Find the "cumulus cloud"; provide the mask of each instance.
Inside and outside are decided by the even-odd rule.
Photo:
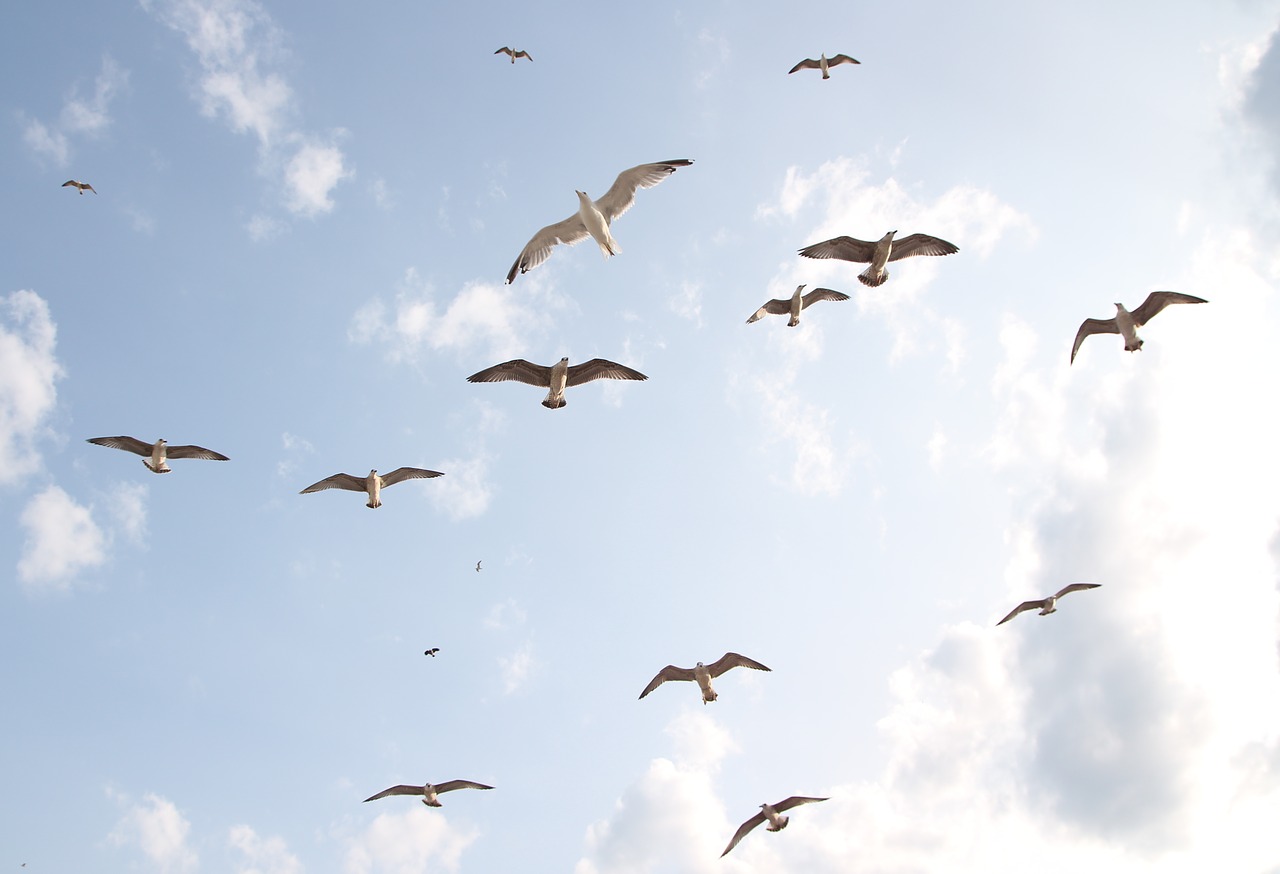
[[[91,95],[83,96],[79,84],[73,87],[64,104],[57,122],[50,125],[36,119],[28,119],[24,121],[23,137],[28,147],[38,154],[49,158],[58,166],[65,166],[70,156],[70,135],[95,137],[107,129],[111,122],[109,111],[111,102],[128,84],[128,73],[109,56],[104,56],[100,70],[95,79]]]
[[[385,874],[417,874],[429,870],[457,871],[462,853],[480,834],[475,828],[458,828],[451,825],[446,815],[438,811],[429,811],[420,804],[402,814],[381,814],[357,837],[351,840],[346,853],[344,869],[348,874],[370,874],[375,871]]]
[[[48,304],[32,290],[20,290],[0,299],[0,485],[13,485],[38,469],[41,463],[40,441],[45,438],[45,422],[56,403],[56,382],[65,374],[55,355],[56,327],[50,315]]]
[[[20,518],[20,523],[26,533],[23,550],[17,568],[19,579],[28,591],[68,591],[75,575],[84,569],[100,566],[107,559],[107,537],[93,519],[90,509],[79,504],[57,485],[50,485],[30,499]]]
[[[344,157],[341,150],[331,145],[308,144],[301,147],[288,162],[285,169],[285,179],[288,192],[287,206],[294,214],[310,217],[331,211],[335,205],[330,196],[332,190],[340,181],[353,175],[344,165]]]
[[[243,861],[235,867],[237,874],[302,874],[304,869],[298,858],[290,852],[284,840],[278,837],[262,838],[248,825],[236,825],[229,830],[228,843],[242,854]]]
[[[473,518],[483,514],[489,507],[493,489],[490,479],[490,456],[481,449],[468,458],[446,459],[440,466],[447,469],[447,475],[439,479],[430,493],[431,499],[436,508],[446,513],[454,520]]]
[[[507,656],[498,656],[498,662],[502,678],[504,694],[511,695],[523,689],[536,671],[538,664],[534,656],[532,643],[527,641],[514,652]]]
[[[197,855],[187,844],[190,824],[173,803],[157,795],[148,792],[140,802],[130,804],[124,796],[116,796],[118,801],[130,805],[109,836],[109,841],[118,846],[136,846],[162,872],[176,872],[194,870],[198,863]]]

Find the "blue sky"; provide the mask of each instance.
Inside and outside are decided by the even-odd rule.
[[[34,871],[403,874],[432,871],[719,872],[1280,871],[1273,833],[1280,806],[1279,420],[1274,405],[1280,122],[1280,3],[803,5],[369,4],[337,10],[248,0],[147,0],[141,3],[25,5],[0,33],[0,241],[0,567],[0,695],[6,703],[0,865]],[[695,162],[648,191],[612,227],[623,253],[605,261],[587,241],[505,285],[505,273],[532,233],[576,209],[575,188],[599,197],[623,168],[681,157]],[[648,382],[577,386],[555,412],[528,385],[468,385],[466,375],[512,357],[546,363],[606,357],[647,373]],[[860,286],[861,265],[798,258],[799,247],[842,234],[873,240],[891,229],[937,235],[960,246],[955,256],[897,261],[885,286]],[[1205,296],[1208,306],[1172,308],[1145,328],[1142,352],[1093,336],[1067,366],[1076,327],[1158,288]],[[686,683],[635,698],[663,665],[712,661],[732,650],[774,669],[726,673],[710,706]],[[211,447],[231,462],[176,461],[166,477],[85,438],[120,434]],[[375,513],[351,492],[296,493],[324,476],[409,465],[446,474],[389,488]],[[795,794],[831,797],[796,811],[785,833],[754,832],[723,860],[719,852],[758,804]],[[803,282],[853,296],[806,310],[800,327],[745,318]],[[445,795],[438,811],[402,797],[361,804],[386,786],[461,778],[497,787]],[[1012,606],[1077,580],[1103,583],[1054,614],[993,626]],[[831,73],[785,71],[822,51],[860,59]],[[529,50],[533,63],[492,55],[503,44]],[[98,195],[58,187],[70,177],[92,183]]]

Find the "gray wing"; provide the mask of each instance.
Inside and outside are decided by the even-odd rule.
[[[789,75],[802,69],[820,69],[820,61],[813,59],[805,59],[795,65],[789,72]]]
[[[1084,320],[1078,331],[1072,349],[1069,364],[1073,362],[1080,347],[1087,336],[1098,333],[1121,333],[1115,318],[1105,320],[1092,318]]]
[[[465,788],[486,790],[495,788],[488,785],[466,780],[452,780],[439,784],[435,784],[435,789],[438,794]]]
[[[872,259],[876,243],[861,240],[847,236],[840,236],[829,240],[813,244],[799,250],[799,254],[805,257],[820,259],[838,259],[856,262],[869,263]]]
[[[860,62],[850,56],[843,54],[838,54],[833,57],[828,59],[828,67],[834,66],[840,64],[860,64]]]
[[[761,663],[736,653],[728,652],[715,662],[706,667],[713,678],[718,677],[734,667],[746,667],[763,671],[771,671],[771,669]]]
[[[598,379],[605,379],[633,380],[642,381],[647,380],[647,376],[629,367],[600,358],[596,358],[586,362],[568,367],[567,373],[566,387],[577,386]]]
[[[951,243],[936,237],[923,234],[912,234],[906,237],[894,240],[889,260],[891,262],[914,256],[939,256],[953,254],[959,251],[958,247]]]
[[[800,805],[828,800],[828,798],[792,796],[779,803],[773,805],[774,809],[779,812],[785,811]]]
[[[613,184],[605,194],[595,201],[595,205],[607,222],[611,223],[619,216],[629,210],[634,203],[636,191],[640,188],[653,187],[673,173],[681,166],[690,166],[694,161],[687,159],[678,159],[669,161],[638,165],[620,173]]]
[[[388,788],[364,800],[366,802],[380,799],[385,797],[397,795],[424,795],[424,786],[412,786],[403,784]]]
[[[98,445],[122,450],[146,457],[150,457],[154,445],[128,436],[89,438],[87,442]]]
[[[573,245],[588,237],[588,232],[579,214],[575,214],[566,219],[541,229],[530,239],[508,272],[506,283],[511,284],[518,273],[525,273],[544,262],[549,256],[554,246],[560,243]]]
[[[533,60],[531,56],[526,50],[520,50],[515,53],[514,58],[519,58],[523,57],[528,59],[532,62]]]
[[[790,309],[790,300],[785,300],[773,299],[761,306],[746,322],[749,324],[757,321],[767,314],[779,315],[788,313]]]
[[[1130,313],[1138,326],[1144,325],[1167,306],[1172,304],[1195,303],[1206,303],[1207,300],[1192,295],[1167,291],[1155,291],[1150,293],[1143,303]]]
[[[550,387],[551,367],[534,364],[524,359],[515,359],[482,370],[468,377],[467,381],[472,383],[514,381],[545,388]]]
[[[728,854],[740,841],[744,837],[755,828],[765,822],[766,818],[762,810],[750,818],[741,825],[731,840],[726,848],[722,853],[722,857]]]
[[[512,48],[504,46],[494,52],[495,56],[497,54],[505,53],[512,56]]]
[[[1022,612],[1035,609],[1043,609],[1047,601],[1043,600],[1026,601],[1022,603],[997,623],[997,626],[1006,622],[1013,618]]]
[[[195,459],[225,461],[230,459],[226,456],[203,447],[191,445],[168,445],[166,449],[166,458],[171,459]]]
[[[330,489],[340,489],[361,492],[366,492],[366,479],[343,473],[338,473],[321,480],[302,490],[299,494],[305,494]]]
[[[65,182],[59,187],[74,187],[79,188],[79,183],[75,180],[69,180]]]
[[[407,467],[401,467],[381,477],[383,487],[387,487],[405,480],[424,478],[432,478],[442,476],[443,473],[430,470]]]
[[[1069,593],[1100,587],[1102,584],[1082,583],[1074,583],[1066,586],[1056,593],[1055,598],[1060,598]]]
[[[802,309],[806,308],[816,302],[821,301],[842,301],[848,300],[850,295],[825,288],[818,288],[802,296]]]
[[[667,681],[693,681],[695,677],[693,670],[682,668],[672,665],[668,665],[658,672],[638,697],[642,699],[663,683]]]

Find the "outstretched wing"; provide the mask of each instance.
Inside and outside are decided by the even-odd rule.
[[[842,301],[848,300],[850,295],[825,288],[818,288],[802,296],[802,309],[806,308],[816,302],[821,301]]]
[[[495,56],[497,54],[505,53],[510,56],[513,54],[512,49],[509,47],[504,46],[494,52]]]
[[[658,672],[638,697],[642,699],[663,683],[669,681],[693,681],[695,678],[693,669],[680,668],[673,665],[668,665]]]
[[[508,272],[506,283],[511,284],[518,273],[525,273],[542,263],[548,258],[554,246],[560,243],[573,245],[588,237],[588,232],[579,214],[575,214],[566,219],[541,229],[530,239]]]
[[[128,436],[90,438],[86,441],[94,444],[127,451],[145,457],[150,457],[154,445]]]
[[[797,806],[805,804],[824,801],[829,799],[825,797],[812,797],[792,796],[779,803],[773,805],[774,809],[779,812],[785,811]]]
[[[192,445],[168,445],[166,449],[166,456],[170,459],[195,459],[225,461],[230,459],[226,456],[203,447]]]
[[[693,161],[688,159],[677,159],[668,161],[639,165],[621,172],[613,184],[604,195],[595,200],[595,205],[607,222],[611,223],[619,216],[626,212],[634,203],[636,192],[639,188],[649,188],[655,186],[676,171],[679,167],[692,165]]]
[[[820,69],[820,61],[813,59],[805,59],[795,65],[789,72],[789,75],[802,69]]]
[[[840,64],[860,64],[860,62],[850,56],[843,54],[838,54],[828,59],[828,67],[834,66]]]
[[[509,381],[516,381],[531,385],[545,388],[550,386],[551,374],[551,367],[534,364],[524,359],[514,359],[482,370],[468,377],[467,381],[473,383]]]
[[[1082,583],[1074,583],[1066,586],[1056,593],[1055,598],[1060,598],[1069,593],[1100,587],[1102,584]]]
[[[1144,325],[1167,306],[1173,304],[1207,303],[1207,300],[1192,295],[1168,291],[1155,291],[1150,293],[1143,303],[1130,313],[1138,326]]]
[[[424,795],[424,786],[412,786],[403,784],[388,788],[364,800],[366,802],[380,799],[385,797],[397,795]]]
[[[431,470],[408,467],[401,467],[381,477],[383,487],[387,487],[405,480],[413,479],[438,477],[443,475],[443,473]]]
[[[305,494],[330,489],[340,489],[361,492],[366,492],[366,479],[343,473],[338,473],[321,480],[302,490],[299,494]]]
[[[1092,318],[1084,320],[1078,331],[1072,349],[1069,364],[1073,362],[1080,347],[1087,336],[1098,333],[1121,333],[1115,318],[1105,320]]]
[[[486,790],[494,788],[488,785],[466,780],[452,780],[439,784],[435,784],[435,789],[438,794],[465,788]]]
[[[731,840],[726,848],[722,853],[722,857],[727,854],[752,830],[764,822],[766,818],[762,810],[750,818],[741,825]]]
[[[761,663],[736,653],[728,652],[715,662],[706,667],[713,678],[718,677],[734,667],[746,667],[763,671],[771,671],[771,669]]]
[[[1022,612],[1029,610],[1043,609],[1046,603],[1044,599],[1039,600],[1027,601],[1022,603],[996,624],[1003,624],[1016,616]]]
[[[790,309],[790,300],[785,300],[773,299],[763,305],[745,322],[749,324],[761,319],[764,315],[769,314],[779,315],[788,313]]]
[[[567,370],[566,386],[570,387],[579,385],[598,379],[611,379],[645,381],[647,376],[629,367],[600,358],[596,358],[579,364],[570,366]]]
[[[533,61],[531,55],[525,50],[520,50],[514,53],[514,58],[519,58],[523,57]]]
[[[869,263],[872,259],[876,243],[861,240],[847,236],[841,236],[802,248],[798,251],[801,256],[818,259],[838,259],[855,262]]]
[[[951,243],[936,237],[916,233],[903,238],[894,240],[889,258],[891,262],[914,256],[939,256],[953,254],[959,251],[958,247]]]

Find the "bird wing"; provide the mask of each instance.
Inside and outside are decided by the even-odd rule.
[[[79,188],[79,183],[75,180],[69,180],[65,182],[59,187],[75,187]]]
[[[828,67],[840,64],[848,63],[849,64],[860,64],[860,62],[850,56],[843,54],[838,54],[828,59]]]
[[[531,55],[525,50],[520,50],[515,53],[514,57],[517,58],[523,57],[533,61]]]
[[[424,786],[414,786],[402,784],[388,788],[364,800],[366,802],[380,799],[385,797],[397,795],[425,795]]]
[[[579,364],[570,366],[567,370],[566,386],[570,387],[580,385],[598,379],[612,379],[646,381],[647,376],[629,367],[600,358],[596,358]]]
[[[693,160],[683,159],[674,160],[640,165],[626,170],[619,174],[612,186],[594,203],[609,224],[626,211],[634,204],[636,192],[639,188],[653,187],[673,173],[681,166],[690,166]]]
[[[573,245],[588,237],[588,232],[579,214],[576,213],[568,218],[540,229],[528,242],[510,269],[506,279],[506,284],[512,284],[517,273],[524,273],[545,261],[549,256],[554,246],[560,243]]]
[[[775,811],[782,812],[800,805],[828,800],[828,798],[793,796],[773,805]]]
[[[168,445],[166,449],[166,457],[170,459],[195,459],[225,461],[230,459],[226,456],[203,447],[192,445]]]
[[[673,665],[668,665],[658,672],[638,697],[642,699],[663,683],[667,681],[693,681],[695,677],[693,669],[679,668]]]
[[[813,59],[805,59],[795,65],[789,72],[789,75],[802,69],[820,69],[820,61]]]
[[[488,785],[466,780],[453,780],[438,784],[435,784],[435,791],[439,794],[454,790],[468,788],[485,790],[495,788]]]
[[[334,488],[362,492],[366,492],[366,478],[343,473],[338,473],[321,480],[302,490],[299,494],[306,494]]]
[[[1103,320],[1090,318],[1085,320],[1081,325],[1077,333],[1072,350],[1069,363],[1073,362],[1080,347],[1086,337],[1096,333],[1121,333],[1118,324],[1115,318]]]
[[[1100,587],[1101,584],[1083,583],[1074,583],[1066,586],[1056,593],[1055,598],[1060,598],[1069,593]]]
[[[771,669],[761,663],[736,653],[728,652],[715,662],[706,667],[713,678],[718,677],[734,667],[745,667],[765,671],[771,671]]]
[[[468,377],[467,381],[472,383],[514,381],[545,388],[550,386],[552,367],[534,364],[524,359],[514,359],[482,370]]]
[[[441,472],[410,467],[402,467],[382,476],[382,487],[387,487],[408,479],[431,478],[442,476]]]
[[[730,852],[740,841],[744,837],[755,828],[765,822],[766,818],[762,810],[750,818],[741,825],[731,840],[726,848],[722,853],[722,857]]]
[[[1172,304],[1191,303],[1206,303],[1207,300],[1192,295],[1168,291],[1155,291],[1150,293],[1143,303],[1130,313],[1138,326],[1144,325],[1167,306]]]
[[[1046,600],[1039,600],[1027,601],[1023,602],[997,623],[997,625],[1005,623],[1019,614],[1027,610],[1040,609],[1044,608]]]
[[[802,309],[806,308],[816,302],[821,301],[842,301],[848,300],[850,295],[825,288],[817,288],[802,296]]]
[[[889,258],[890,262],[913,256],[937,256],[953,254],[959,251],[958,247],[951,243],[936,237],[918,233],[894,240]]]
[[[89,190],[94,193],[97,194],[96,190],[91,185],[86,183],[81,186],[84,190],[85,189]]]
[[[869,263],[872,259],[876,243],[861,240],[847,236],[840,236],[829,240],[813,244],[799,250],[799,254],[805,257],[820,259],[829,259],[834,258],[854,262]]]
[[[496,54],[505,53],[512,56],[512,48],[504,46],[493,53]]]
[[[767,302],[758,309],[747,321],[748,324],[757,321],[767,314],[779,315],[788,313],[790,309],[790,300],[773,299]]]
[[[122,450],[146,457],[152,455],[153,445],[129,436],[118,436],[114,437],[108,437],[88,438],[87,442],[94,444]]]

